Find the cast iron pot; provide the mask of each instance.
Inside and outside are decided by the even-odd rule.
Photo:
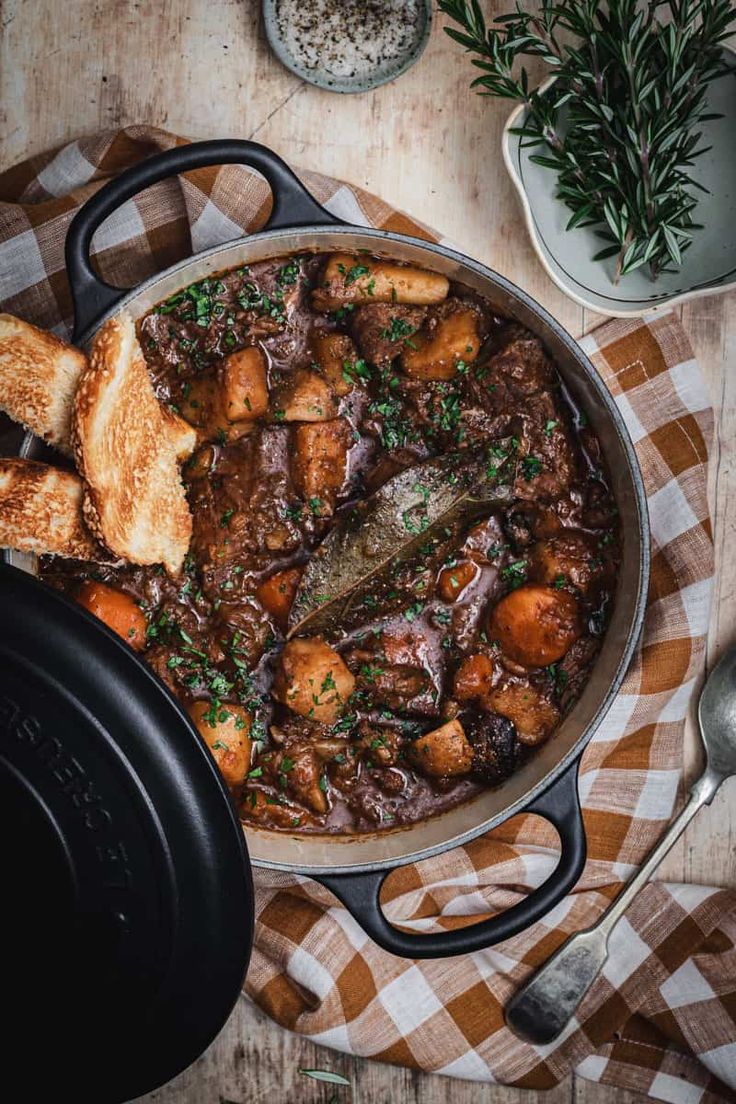
[[[576,402],[583,408],[601,442],[621,518],[623,548],[619,583],[607,634],[594,670],[580,698],[551,740],[506,782],[441,815],[406,828],[343,837],[311,836],[246,828],[251,865],[313,876],[334,892],[368,934],[386,950],[405,957],[439,957],[471,952],[507,939],[540,919],[567,894],[581,874],[587,854],[576,777],[582,752],[613,702],[636,645],[643,619],[649,568],[649,531],[643,482],[630,438],[614,402],[586,355],[560,325],[524,292],[492,270],[448,248],[401,235],[347,224],[318,204],[283,161],[267,148],[243,140],[199,142],[158,154],[122,174],[91,198],[72,221],[66,243],[66,259],[75,312],[74,342],[86,347],[107,318],[124,308],[137,320],[157,303],[204,276],[292,252],[365,250],[437,271],[474,289],[505,315],[519,321],[542,340]],[[258,171],[270,183],[274,205],[265,230],[246,238],[212,248],[172,267],[132,290],[116,289],[101,281],[89,262],[93,233],[119,206],[149,186],[175,173],[226,163],[244,164]],[[467,843],[519,812],[536,813],[549,820],[560,834],[561,854],[557,867],[543,884],[507,911],[460,930],[418,934],[399,930],[387,920],[378,902],[381,886],[390,870]],[[180,709],[176,725],[188,727],[187,739],[199,740]],[[30,558],[13,555],[14,564],[33,570]],[[26,438],[24,454],[35,455],[39,443]]]

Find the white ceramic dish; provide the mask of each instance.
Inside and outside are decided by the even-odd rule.
[[[708,109],[724,117],[704,123],[702,144],[712,148],[695,162],[692,172],[693,178],[710,190],[701,196],[694,217],[704,228],[696,232],[691,248],[684,254],[683,265],[677,272],[662,275],[653,283],[644,267],[624,277],[617,286],[613,281],[615,260],[593,262],[592,258],[605,244],[595,236],[593,228],[564,230],[571,211],[555,197],[557,174],[528,160],[534,149],[521,149],[521,138],[510,131],[522,123],[524,108],[521,104],[508,118],[502,140],[504,162],[519,194],[532,244],[550,277],[571,299],[595,311],[612,316],[634,317],[700,296],[725,292],[736,287],[736,77],[726,76],[710,85]],[[724,46],[732,65],[736,68],[736,52]]]

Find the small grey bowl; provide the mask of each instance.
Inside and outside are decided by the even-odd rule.
[[[352,76],[335,76],[322,69],[308,67],[299,62],[287,48],[279,30],[278,21],[279,0],[263,0],[263,17],[266,36],[273,53],[283,65],[300,78],[324,90],[341,93],[357,93],[369,91],[398,77],[413,65],[423,53],[430,36],[432,20],[432,9],[431,0],[417,0],[417,15],[415,33],[406,50],[396,57],[381,63],[371,73]]]
[[[712,148],[695,161],[691,174],[709,192],[701,194],[693,218],[704,227],[695,232],[692,245],[683,255],[683,264],[677,272],[662,274],[654,283],[643,267],[622,278],[618,285],[613,283],[614,260],[593,262],[592,257],[604,245],[591,228],[565,230],[571,211],[555,196],[557,173],[528,160],[534,149],[521,149],[521,139],[510,130],[522,123],[524,106],[517,107],[508,118],[502,139],[504,162],[521,200],[531,242],[550,277],[571,299],[597,312],[618,317],[636,317],[653,310],[666,308],[693,298],[725,292],[736,287],[736,78],[728,75],[710,85],[707,109],[724,117],[702,124],[702,144]],[[736,52],[725,46],[731,65],[736,59]]]

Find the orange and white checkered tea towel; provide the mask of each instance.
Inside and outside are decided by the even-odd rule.
[[[575,1069],[583,1076],[681,1104],[736,1098],[736,894],[700,886],[653,884],[642,894],[613,938],[610,959],[562,1041],[544,1048],[521,1043],[504,1025],[502,1007],[517,985],[566,938],[597,917],[652,846],[673,814],[681,780],[683,723],[688,703],[702,671],[713,562],[706,494],[706,470],[712,422],[708,399],[686,336],[673,314],[646,321],[609,321],[582,341],[619,405],[635,443],[647,487],[654,545],[652,581],[643,640],[614,706],[585,752],[579,779],[588,841],[588,864],[574,892],[534,928],[492,949],[452,960],[412,962],[396,959],[374,945],[328,891],[306,878],[256,871],[258,923],[246,992],[279,1023],[334,1048],[448,1075],[544,1090]],[[6,309],[62,333],[69,325],[70,304],[63,263],[63,241],[72,213],[105,179],[181,138],[138,125],[84,139],[9,169],[0,176],[0,299]],[[97,233],[94,244],[101,274],[113,284],[132,284],[189,253],[257,229],[266,219],[270,202],[264,181],[245,168],[204,169],[160,184],[123,206]],[[387,915],[419,931],[451,927],[507,907],[546,878],[556,863],[555,835],[532,817],[518,817],[470,845],[392,874],[384,896]],[[344,219],[437,240],[433,233],[364,191],[309,172],[301,179],[326,207]]]

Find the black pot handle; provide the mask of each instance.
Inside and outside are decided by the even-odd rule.
[[[125,171],[102,188],[83,205],[70,224],[66,237],[65,256],[74,310],[74,340],[79,340],[99,317],[127,293],[126,289],[115,288],[101,280],[90,264],[90,245],[95,231],[119,206],[146,188],[165,178],[199,168],[224,164],[244,164],[256,170],[268,181],[273,197],[273,207],[265,230],[312,225],[341,225],[342,221],[331,214],[315,200],[284,161],[272,151],[257,143],[233,138],[199,142],[172,148],[151,157]]]
[[[438,958],[470,953],[499,943],[521,932],[543,917],[567,894],[581,875],[586,859],[586,840],[577,787],[579,760],[575,760],[544,792],[522,811],[542,816],[554,825],[560,836],[561,854],[559,863],[547,880],[524,899],[498,915],[476,924],[451,931],[422,934],[414,934],[398,929],[387,920],[380,906],[379,895],[388,871],[352,874],[318,875],[317,880],[333,892],[372,939],[385,950],[404,958]]]

